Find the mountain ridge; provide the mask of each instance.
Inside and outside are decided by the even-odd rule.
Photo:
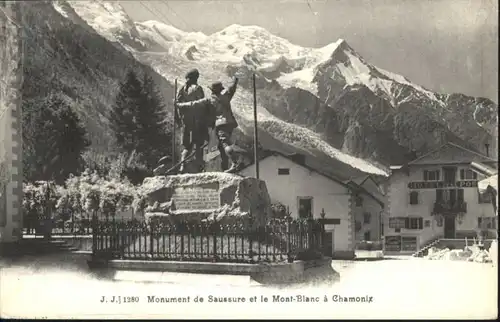
[[[60,14],[80,25],[84,23],[116,46],[121,47],[140,62],[151,67],[169,83],[176,78],[183,78],[185,71],[196,66],[201,72],[200,84],[205,87],[213,80],[228,81],[230,76],[239,75],[241,82],[233,106],[247,141],[253,134],[252,119],[251,75],[256,72],[258,93],[259,131],[270,139],[263,143],[279,148],[279,141],[301,152],[307,152],[312,157],[325,161],[326,167],[334,168],[346,164],[352,168],[352,176],[359,176],[361,172],[387,176],[387,165],[403,163],[449,140],[480,151],[485,142],[497,142],[497,106],[491,100],[458,94],[436,93],[410,81],[404,77],[370,65],[343,39],[320,48],[307,48],[292,44],[287,40],[273,35],[262,27],[232,25],[210,35],[185,32],[160,22],[132,22],[116,2],[108,9],[100,9],[106,2],[96,1],[89,7],[77,1],[56,1]],[[102,23],[101,10],[103,16],[116,18],[128,22],[121,25],[131,30],[105,26],[119,26],[119,23]],[[78,17],[73,17],[66,12],[65,5],[73,9]],[[173,96],[170,89],[164,92],[167,104]],[[335,165],[327,165],[332,159]],[[497,143],[489,145],[496,148]]]

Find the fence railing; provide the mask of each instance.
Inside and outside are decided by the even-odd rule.
[[[300,221],[293,220],[285,221],[273,221],[264,227],[253,228],[241,223],[231,224],[223,224],[215,222],[189,223],[190,222],[174,223],[159,220],[147,222],[135,220],[116,220],[112,218],[104,221],[94,218],[92,223],[93,229],[93,257],[108,259],[130,259],[184,261],[235,262],[245,263],[289,261],[299,253],[308,250],[322,251],[323,247],[324,226],[316,220]]]

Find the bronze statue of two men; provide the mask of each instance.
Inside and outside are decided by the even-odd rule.
[[[209,97],[205,97],[202,87],[198,84],[199,72],[196,68],[186,73],[186,81],[185,85],[181,87],[177,95],[176,104],[178,113],[175,115],[176,123],[182,126],[182,143],[181,164],[179,169],[179,173],[196,173],[204,171],[203,149],[208,144],[209,138],[209,129],[215,131],[218,141],[218,148],[221,158],[221,167],[224,172],[230,173],[234,173],[240,170],[241,164],[239,160],[239,156],[233,148],[233,144],[231,138],[233,130],[239,126],[231,109],[231,100],[235,93],[238,82],[238,78],[234,77],[231,85],[226,90],[221,82],[215,82],[210,85],[211,94]],[[192,161],[187,160],[190,156],[194,157]]]

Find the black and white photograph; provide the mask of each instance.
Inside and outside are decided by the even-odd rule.
[[[456,319],[498,319],[498,0],[42,0],[0,1],[0,318],[5,319]]]

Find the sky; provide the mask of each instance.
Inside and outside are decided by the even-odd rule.
[[[429,89],[444,93],[457,93],[488,98],[498,103],[498,0],[301,0],[225,0],[125,1],[120,3],[134,21],[158,20],[186,31],[200,31],[208,35],[232,24],[257,25],[298,45],[310,47],[321,47],[342,38],[367,61],[376,66],[404,76],[410,80]],[[155,13],[148,12],[144,4]]]

